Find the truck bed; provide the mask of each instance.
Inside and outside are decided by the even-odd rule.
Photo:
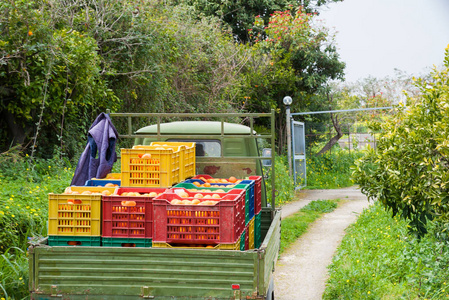
[[[31,299],[54,299],[58,297],[65,299],[138,299],[142,298],[161,299],[265,299],[278,254],[280,242],[280,212],[276,210],[267,232],[262,234],[263,242],[259,249],[245,251],[179,248],[131,248],[109,247],[73,247],[67,246],[51,247],[42,243],[34,245],[29,249],[30,285]],[[262,223],[270,223],[271,211],[262,211]],[[240,289],[232,290],[232,284],[240,284]]]

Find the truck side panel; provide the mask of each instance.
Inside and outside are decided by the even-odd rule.
[[[77,294],[87,296],[91,299],[100,298],[116,299],[148,297],[155,299],[163,299],[168,296],[172,299],[182,299],[187,296],[191,299],[234,299],[235,291],[231,289],[231,284],[240,284],[241,298],[254,295],[257,288],[257,283],[256,279],[258,254],[254,251],[199,250],[187,249],[153,248],[74,247],[58,247],[36,246],[30,252],[30,265],[33,269],[29,284],[32,291],[32,299],[44,299],[51,295],[60,295],[68,299],[75,299]]]
[[[259,267],[260,269],[259,274],[260,278],[258,278],[259,286],[259,291],[266,292],[270,283],[270,280],[273,275],[275,264],[277,260],[279,253],[280,242],[281,234],[281,222],[280,211],[277,211],[274,217],[270,227],[261,245],[260,250],[265,249],[264,258],[259,260]],[[267,213],[265,217],[272,218]]]

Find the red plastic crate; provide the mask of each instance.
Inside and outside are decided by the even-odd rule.
[[[102,200],[102,236],[105,237],[128,238],[140,238],[151,239],[153,235],[153,197],[148,196],[119,196],[126,192],[137,192],[141,194],[154,192],[158,194],[166,192],[166,188],[117,188],[117,195],[109,196],[104,196]],[[135,201],[135,206],[130,206],[122,205],[122,201]]]
[[[262,181],[262,176],[249,176],[249,180],[253,180],[255,181],[254,194],[254,205],[255,215],[259,214],[261,210],[262,206],[261,200],[262,198],[262,194],[261,190],[262,186],[261,187]]]
[[[226,193],[217,193],[222,197],[221,200],[208,198],[198,199],[202,202],[210,200],[220,200],[214,205],[204,205],[200,204],[196,205],[172,205],[169,201],[176,200],[193,200],[193,197],[183,198],[172,191],[163,194],[153,199],[154,218],[153,229],[153,242],[159,243],[215,245],[226,243],[234,243],[239,239],[245,224],[245,190],[234,189]]]

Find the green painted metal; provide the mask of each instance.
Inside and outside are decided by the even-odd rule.
[[[126,248],[104,247],[49,247],[43,243],[30,247],[29,253],[30,261],[30,288],[32,292],[32,299],[44,298],[52,294],[60,295],[65,299],[73,299],[82,295],[87,299],[94,299],[100,294],[105,299],[119,299],[121,295],[125,299],[137,299],[143,297],[145,293],[154,299],[235,299],[231,284],[240,284],[240,296],[245,299],[264,299],[273,265],[278,253],[280,235],[280,213],[276,213],[272,228],[268,233],[260,249],[249,251],[161,248]]]
[[[178,135],[182,134],[189,135],[193,133],[198,134],[205,134],[209,135],[213,134],[217,135],[222,133],[222,123],[215,121],[177,121],[179,122],[164,123],[160,125],[160,129],[161,133],[166,134],[174,134]],[[224,134],[242,134],[247,135],[251,133],[250,127],[239,124],[229,123],[224,122],[223,124],[224,128],[223,129]],[[136,134],[157,134],[158,124],[144,127],[136,131]],[[255,134],[254,130],[252,134]]]

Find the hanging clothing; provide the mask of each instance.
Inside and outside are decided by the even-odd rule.
[[[81,155],[72,180],[71,185],[84,186],[86,181],[92,178],[104,178],[107,174],[111,172],[113,165],[117,160],[117,156],[115,150],[116,141],[118,137],[118,133],[109,116],[102,112],[95,120],[89,129],[87,139],[88,141],[85,149]]]

